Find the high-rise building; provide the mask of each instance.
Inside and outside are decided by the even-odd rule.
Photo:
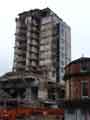
[[[63,120],[64,114],[63,107],[63,100],[64,96],[65,88],[64,84],[60,84],[65,82],[59,82],[63,79],[64,71],[64,66],[70,62],[71,58],[71,40],[70,27],[60,18],[51,10],[48,8],[42,10],[36,9],[21,13],[17,16],[16,21],[15,43],[13,68],[11,72],[6,73],[2,76],[0,78],[0,108],[6,108],[0,111],[0,115],[6,113],[5,115],[8,115],[7,111],[10,107],[10,119],[18,119],[18,120],[24,117],[24,119],[35,119],[39,120],[45,118],[54,120],[58,119]],[[62,109],[58,109],[58,107],[60,108]],[[13,118],[11,118],[12,115]]]
[[[64,66],[70,62],[71,58],[71,31],[69,26],[60,18],[51,10],[48,8],[45,9],[41,10],[40,9],[36,9],[24,12],[19,14],[16,19],[16,28],[15,39],[16,37],[15,44],[14,63],[13,67],[13,71],[16,72],[20,71],[18,72],[26,71],[32,73],[37,73],[37,74],[45,76],[48,80],[49,81],[54,82],[58,82],[63,79],[64,71]]]

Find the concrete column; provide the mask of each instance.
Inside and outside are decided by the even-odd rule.
[[[31,25],[31,18],[30,20],[26,19],[28,20],[27,25],[27,43],[26,47],[27,45],[26,54],[26,68],[27,72],[30,68],[29,69],[30,62],[29,57],[30,59],[30,48],[31,36],[31,31],[30,33]]]
[[[31,88],[26,88],[26,92],[25,97],[26,100],[30,100],[31,98]]]

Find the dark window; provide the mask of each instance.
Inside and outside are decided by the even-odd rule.
[[[49,88],[48,91],[48,99],[55,100],[56,98],[55,92],[55,88]]]
[[[81,62],[81,71],[83,72],[87,70],[87,65],[84,61],[82,64]]]
[[[31,87],[31,98],[34,99],[38,97],[38,87]]]
[[[82,62],[80,66],[81,70],[81,72],[85,72],[90,71],[90,62],[86,61],[84,62]]]
[[[82,97],[88,97],[88,81],[84,80],[85,81],[81,81],[81,89]]]

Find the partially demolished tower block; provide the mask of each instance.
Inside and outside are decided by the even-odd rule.
[[[71,58],[71,40],[70,27],[60,18],[52,11],[48,8],[46,8],[42,10],[36,9],[28,11],[18,14],[17,18],[16,19],[16,29],[15,38],[14,59],[13,68],[12,72],[7,73],[3,76],[0,78],[1,80],[0,82],[2,91],[5,95],[6,93],[7,98],[14,98],[18,100],[33,100],[32,104],[33,103],[35,99],[36,101],[41,100],[54,100],[58,99],[63,96],[63,92],[62,94],[61,91],[59,83],[63,80],[64,70],[64,66],[70,62]]]

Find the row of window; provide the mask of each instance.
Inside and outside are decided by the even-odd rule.
[[[78,63],[78,68],[80,64],[80,71],[78,72],[90,72],[90,62],[88,62],[84,61],[86,62],[81,62],[79,65]],[[72,71],[76,69],[72,69],[75,68],[71,66],[71,67],[68,68],[69,73],[71,71],[76,72],[78,71]],[[70,60],[67,55],[66,58],[68,61]]]
[[[73,93],[71,90],[71,94],[72,92],[74,96],[74,94],[75,90],[77,94],[82,98],[86,98],[90,97],[90,91],[89,93],[90,89],[90,84],[88,80],[83,80],[80,82],[81,85],[80,90],[77,91],[77,90],[78,89],[76,85],[74,89],[73,87],[74,87],[72,82],[71,87],[73,91]],[[80,91],[81,89],[81,93]],[[79,83],[78,83],[78,84],[79,84]]]

